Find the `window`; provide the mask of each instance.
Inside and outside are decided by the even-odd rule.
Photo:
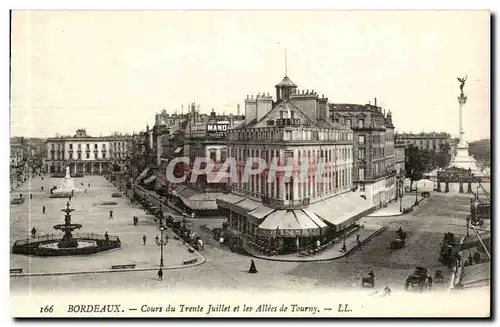
[[[73,155],[72,151],[69,155],[69,159],[72,160],[73,160]]]
[[[90,145],[88,144],[86,144],[86,149],[90,149]]]
[[[90,154],[88,151],[86,154],[86,158],[89,159],[90,158]]]
[[[78,160],[81,160],[81,153],[78,153]]]
[[[352,123],[351,125],[351,119],[345,119],[345,125],[350,128],[351,128]]]
[[[216,159],[216,149],[209,149],[209,153],[210,159],[214,161],[215,163]]]
[[[73,144],[69,144],[69,149],[73,150],[71,149],[73,149]]]
[[[106,144],[102,144],[102,149],[106,149]]]
[[[358,122],[358,128],[364,128],[364,119],[359,119]]]
[[[358,138],[358,144],[360,145],[364,145],[365,143],[365,136],[363,135],[359,135]]]
[[[364,180],[365,178],[365,168],[359,168],[358,172],[359,176],[359,180]]]
[[[102,153],[102,158],[105,159],[106,157],[106,153]]]
[[[55,144],[51,144],[51,149],[55,149]]]
[[[78,144],[78,148],[80,151],[81,147],[81,144]]]
[[[359,150],[358,148],[358,159],[364,159],[365,157],[365,150],[364,148],[360,148]]]

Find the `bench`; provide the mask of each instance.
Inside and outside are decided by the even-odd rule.
[[[20,268],[16,269],[10,269],[10,273],[18,274],[23,272],[23,268]]]
[[[186,265],[191,264],[197,262],[198,259],[196,258],[190,260],[184,261],[183,260],[183,264]]]
[[[125,265],[115,265],[111,266],[111,269],[131,269],[135,268],[136,264],[127,264]]]

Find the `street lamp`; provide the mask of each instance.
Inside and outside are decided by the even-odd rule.
[[[418,184],[416,180],[415,185],[416,189],[415,204],[416,205],[420,204],[418,202]]]
[[[402,179],[400,179],[399,184],[399,189],[400,205],[400,212],[404,211],[403,210],[403,205],[402,201],[403,195],[403,190],[404,184]]]
[[[468,217],[467,215],[466,222],[466,237],[469,237],[469,224],[471,219],[470,216],[471,218],[470,214]]]
[[[162,219],[160,219],[160,228],[159,226],[160,232],[160,239],[159,241],[157,237],[156,240],[156,244],[161,247],[160,248],[161,253],[160,260],[160,267],[162,268],[164,267],[163,252],[163,248],[166,244],[167,246],[168,241],[165,240],[163,236],[164,228],[162,224]]]

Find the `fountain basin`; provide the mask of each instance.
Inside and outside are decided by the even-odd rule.
[[[39,245],[39,248],[47,249],[60,250],[67,250],[76,249],[74,248],[59,248],[58,244],[60,243],[56,242],[51,242],[53,243],[48,243]],[[93,241],[87,240],[77,240],[77,244],[79,245],[75,248],[95,247],[97,247],[97,242],[92,240]]]
[[[88,255],[89,255],[115,249],[121,248],[121,243],[118,237],[114,236],[109,236],[107,240],[104,235],[94,234],[76,234],[72,236],[78,243],[78,247],[62,248],[58,248],[58,243],[62,240],[62,236],[58,235],[46,235],[22,240],[18,240],[13,244],[12,254],[28,255],[45,257],[54,256]]]

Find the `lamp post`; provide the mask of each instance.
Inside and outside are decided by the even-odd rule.
[[[415,185],[416,189],[415,204],[416,205],[420,204],[418,202],[418,184],[416,180]]]
[[[403,195],[403,190],[404,184],[402,179],[400,179],[399,184],[399,189],[400,205],[400,212],[403,212],[403,205],[402,201]]]
[[[168,241],[165,240],[163,236],[164,228],[163,224],[162,223],[162,219],[160,219],[159,222],[160,236],[160,240],[156,239],[156,244],[161,247],[160,248],[161,253],[160,260],[160,267],[163,268],[164,266],[163,252],[163,248],[166,244],[167,246]]]
[[[466,237],[469,237],[469,224],[471,219],[470,216],[467,216],[466,221]]]

